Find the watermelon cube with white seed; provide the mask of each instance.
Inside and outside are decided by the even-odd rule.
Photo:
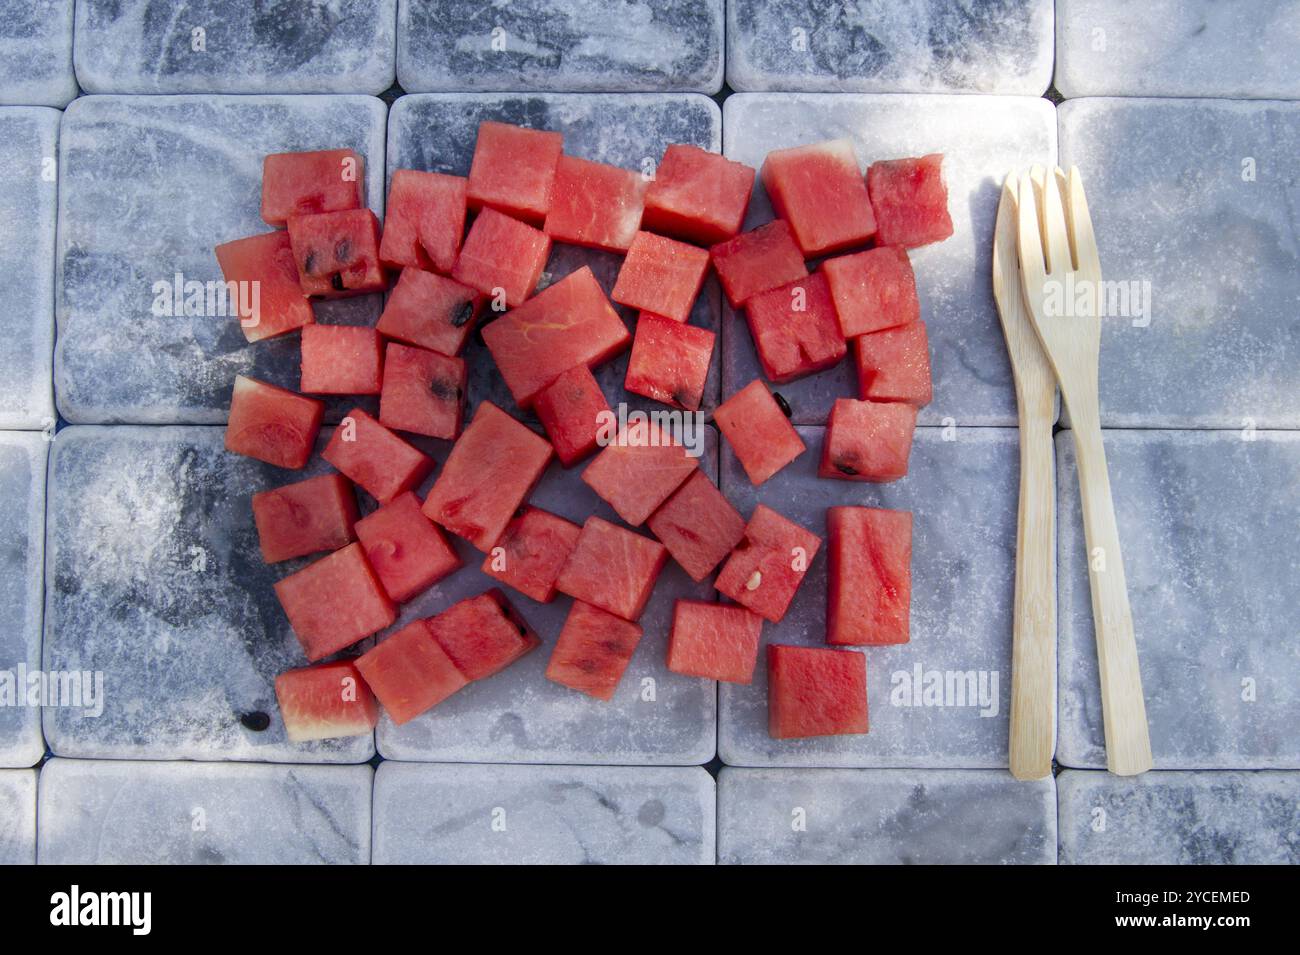
[[[686,322],[703,283],[709,264],[709,253],[703,249],[647,232],[638,232],[622,264],[610,297],[614,302],[681,322]]]
[[[647,527],[665,546],[674,560],[696,581],[701,581],[728,555],[744,534],[745,520],[701,469],[688,478],[648,520]]]
[[[270,154],[263,159],[261,213],[263,220],[273,226],[282,227],[291,216],[357,209],[363,207],[364,161],[351,149],[328,150]]]
[[[860,171],[852,143],[845,138],[769,152],[762,167],[761,177],[777,217],[787,221],[805,258],[814,258],[867,243],[876,232],[876,223],[866,184]]]
[[[305,466],[312,453],[324,412],[324,403],[239,374],[235,380],[225,437],[225,449],[281,467],[299,470]]]
[[[341,474],[326,474],[254,494],[251,505],[263,559],[270,564],[323,551],[341,548],[356,539],[354,528],[358,515],[356,500],[350,483]]]
[[[452,356],[458,355],[477,323],[484,300],[479,292],[450,278],[413,267],[404,268],[386,303],[375,329],[387,338]]]
[[[719,592],[775,624],[780,622],[820,547],[821,538],[760,503],[752,514],[741,540],[735,547],[716,579],[715,586]]]
[[[463,359],[391,341],[386,348],[379,419],[386,427],[453,441],[460,432],[466,397],[467,367]]]
[[[773,739],[785,739],[868,733],[869,728],[866,686],[866,660],[863,654],[855,651],[770,644],[767,649],[769,734]]]
[[[840,327],[825,276],[819,272],[751,297],[746,304],[747,321],[764,374],[774,383],[785,383],[834,366],[847,355],[847,344]]]
[[[823,450],[818,473],[821,478],[873,482],[889,482],[906,476],[917,415],[916,407],[902,403],[837,399],[831,411],[823,437]]]
[[[699,459],[673,438],[649,421],[632,423],[598,454],[580,477],[630,525],[639,527],[699,466]]]
[[[932,400],[932,387],[926,327],[920,320],[905,325],[857,337],[854,341],[860,399],[881,402],[901,402],[922,408]]]
[[[667,656],[668,669],[679,674],[748,685],[752,680],[761,637],[762,617],[743,607],[707,602],[678,599],[675,605]]]
[[[548,663],[545,676],[555,682],[604,701],[611,700],[644,632],[639,625],[579,600],[574,600]]]
[[[806,450],[805,444],[791,423],[788,411],[782,408],[777,398],[763,381],[755,379],[714,410],[713,418],[754,486],[761,485]]]
[[[300,387],[303,392],[318,394],[378,394],[382,388],[383,342],[379,331],[368,327],[333,325],[311,325],[303,328],[301,338],[301,372]]]
[[[549,211],[556,169],[563,150],[563,135],[557,132],[535,130],[502,122],[486,121],[480,124],[469,176],[467,197],[470,209],[489,207],[517,218],[540,225]]]
[[[643,314],[637,326],[624,384],[626,390],[686,410],[697,411],[702,399],[712,355],[715,337],[714,332],[655,315]]]
[[[808,272],[803,255],[795,241],[788,223],[781,219],[776,220],[715,245],[710,250],[711,258],[729,302],[733,308],[739,308],[756,294],[791,283],[806,276]]]
[[[462,600],[427,621],[430,632],[463,675],[470,681],[487,678],[502,670],[539,645],[540,640],[499,589],[493,588],[480,595]]]
[[[859,253],[827,259],[820,266],[826,277],[842,333],[849,338],[919,321],[920,311],[913,270],[906,250],[897,246],[882,246]]]
[[[756,174],[753,168],[689,144],[671,144],[666,149],[647,194],[643,222],[646,229],[707,246],[729,238],[739,232],[747,209]]]
[[[557,580],[557,590],[630,621],[639,619],[668,556],[666,548],[658,542],[592,515],[584,524],[576,545]]]
[[[489,401],[482,401],[470,424],[454,445],[422,508],[427,517],[486,553],[501,535],[517,509],[534,487],[550,462],[552,449],[546,440]]]
[[[849,506],[827,508],[828,565],[827,643],[833,645],[883,645],[907,643],[909,639],[912,516],[911,512]]]
[[[387,594],[394,602],[401,603],[409,600],[462,566],[461,560],[439,529],[421,513],[419,500],[413,492],[405,491],[357,522],[355,531],[369,563]]]
[[[631,245],[640,225],[647,182],[641,174],[614,166],[561,155],[556,168],[550,205],[543,230],[555,241],[615,252],[626,252]]]
[[[544,427],[557,456],[564,467],[572,467],[597,449],[597,436],[603,422],[613,415],[608,401],[591,371],[586,365],[577,365],[565,372],[535,395],[534,410]]]
[[[551,250],[551,238],[539,229],[491,209],[485,209],[476,216],[451,272],[452,278],[510,309],[520,305],[535,291]]]
[[[401,493],[416,488],[433,469],[434,461],[398,436],[361,409],[357,408],[349,412],[335,429],[321,456],[381,503],[386,503]]]
[[[362,544],[353,543],[274,583],[274,590],[309,661],[316,661],[335,653],[389,626],[396,620],[397,610],[366,560]]]
[[[357,659],[356,667],[395,724],[401,725],[435,706],[469,683],[435,638],[427,620],[416,620],[396,632]]]
[[[948,209],[948,195],[942,176],[942,154],[931,154],[922,157],[882,161],[871,164],[867,176],[867,186],[878,227],[877,240],[880,244],[913,248],[946,239],[954,232]]]
[[[296,743],[369,734],[378,721],[378,708],[374,696],[352,660],[341,660],[287,671],[277,676],[274,685],[276,697],[288,739]]]
[[[552,601],[556,595],[555,581],[577,542],[581,529],[578,525],[542,509],[527,506],[522,514],[512,519],[485,559],[481,568],[483,572],[533,599],[544,603]]]
[[[314,322],[314,312],[299,282],[297,266],[287,232],[277,231],[231,241],[217,246],[214,251],[226,282],[235,284],[236,296],[233,305],[239,317],[241,329],[247,341],[253,342],[281,335]]]
[[[379,222],[370,209],[349,210],[291,217],[288,221],[288,232],[303,292],[311,296],[332,298],[386,290],[386,275],[379,261]]]
[[[380,249],[380,261],[391,270],[407,267],[449,273],[453,267],[463,238],[467,204],[467,180],[462,177],[430,172],[402,169],[393,173],[386,206]]]

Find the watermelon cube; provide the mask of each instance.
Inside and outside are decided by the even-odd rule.
[[[807,276],[808,272],[802,252],[796,243],[788,223],[781,219],[776,220],[715,245],[710,250],[711,258],[729,302],[733,308],[739,308],[756,294],[785,285]]]
[[[760,503],[752,514],[742,538],[719,573],[714,585],[718,591],[773,623],[779,623],[784,616],[795,593],[819,549],[821,541],[819,537]]]
[[[621,267],[610,298],[615,302],[685,323],[688,319],[693,305],[701,289],[709,264],[709,253],[702,249],[648,232],[637,232]]]
[[[484,593],[461,601],[427,621],[430,632],[463,675],[470,681],[487,678],[502,670],[539,645],[541,641],[500,591],[494,588]]]
[[[252,342],[281,335],[314,322],[314,315],[309,301],[299,284],[298,271],[287,232],[277,231],[231,241],[217,246],[214,251],[226,282],[235,284],[227,293],[239,316],[241,329],[247,341]]]
[[[770,644],[767,649],[769,726],[769,734],[774,740],[834,735],[864,734],[868,732],[865,655],[854,651]]]
[[[408,266],[401,273],[379,318],[376,328],[385,337],[451,356],[457,356],[477,323],[484,299],[476,290],[444,276]]]
[[[557,590],[632,622],[639,618],[667,559],[667,551],[662,544],[592,515],[584,524],[574,549],[556,581]]]
[[[531,491],[547,467],[553,451],[546,440],[489,401],[482,401],[475,413],[474,418],[453,447],[422,508],[424,514],[447,530],[467,540],[481,551],[487,552],[502,534],[514,513]]]
[[[461,560],[439,529],[421,513],[419,499],[412,491],[404,491],[356,523],[355,531],[370,565],[390,599],[398,603],[409,600],[462,566]]]
[[[291,216],[357,209],[364,206],[364,163],[361,157],[351,149],[269,154],[263,160],[261,212],[263,220],[272,226],[283,227]]]
[[[288,222],[288,232],[303,291],[312,296],[337,297],[386,290],[387,278],[379,260],[379,222],[370,209],[354,209],[342,211],[291,217]]]
[[[641,626],[576,599],[572,605],[548,663],[545,675],[550,680],[604,701],[611,700],[643,634]]]
[[[386,503],[401,493],[416,488],[433,469],[434,461],[381,424],[361,409],[351,410],[335,430],[321,456],[381,503]]]
[[[846,506],[828,508],[828,575],[827,642],[832,645],[880,645],[908,643],[909,634],[912,516],[910,512]]]
[[[630,525],[639,526],[699,467],[699,461],[683,445],[648,421],[632,424],[600,452],[580,477]]]
[[[239,374],[235,380],[225,439],[225,449],[284,468],[299,469],[305,466],[312,453],[324,411],[322,402]]]
[[[754,486],[762,484],[805,451],[805,445],[790,421],[788,411],[783,410],[767,385],[760,380],[755,379],[714,410],[713,418]]]
[[[643,220],[644,228],[707,246],[724,240],[740,232],[756,174],[753,168],[692,145],[672,144],[667,147],[647,193]]]
[[[541,224],[549,211],[556,169],[562,153],[563,138],[561,133],[535,130],[500,122],[486,121],[480,124],[468,182],[468,201],[470,209],[489,207],[526,221]]]
[[[881,402],[903,402],[919,408],[928,404],[933,398],[926,325],[918,320],[905,325],[857,337],[854,341],[860,399]]]
[[[269,564],[322,551],[341,548],[357,538],[353,528],[359,514],[351,484],[340,474],[326,474],[254,494],[251,505],[263,559]]]
[[[715,336],[712,331],[644,312],[638,322],[624,385],[629,392],[645,396],[679,408],[694,411],[700,407],[711,361]]]
[[[481,570],[486,574],[512,587],[530,598],[544,603],[552,601],[556,595],[555,581],[576,544],[581,528],[572,522],[542,509],[527,506],[520,515],[512,519],[484,561]]]
[[[701,581],[727,556],[744,535],[745,520],[702,470],[696,470],[648,520],[648,528],[665,546],[672,557],[694,580]]]
[[[732,683],[749,684],[752,680],[761,636],[762,618],[742,607],[706,602],[679,599],[676,603],[667,655],[667,669],[681,674]]]
[[[391,625],[396,620],[397,610],[366,560],[361,544],[353,543],[274,583],[275,592],[308,659],[314,662],[341,650]]]
[[[378,331],[368,327],[329,325],[311,325],[303,328],[301,339],[301,374],[300,387],[303,392],[319,394],[379,394],[381,386],[383,359],[383,341]]]
[[[532,294],[537,285],[551,249],[551,238],[538,229],[491,209],[485,209],[476,216],[451,273],[453,279],[491,298],[496,312],[520,305]]]
[[[467,365],[461,358],[447,356],[437,352],[393,342],[387,345],[380,403],[380,422],[388,427],[452,441],[460,432],[466,397],[467,381]]]
[[[867,189],[851,142],[845,138],[769,152],[762,167],[762,180],[777,216],[787,221],[805,258],[812,258],[866,244],[876,232],[876,223]]]
[[[827,259],[820,265],[828,284],[842,333],[848,338],[914,322],[919,319],[920,311],[913,271],[906,250],[897,246],[882,246],[859,253]]]
[[[880,244],[913,248],[948,238],[954,231],[948,208],[948,194],[941,174],[942,154],[931,154],[922,157],[876,162],[870,166],[867,176],[867,186],[878,227],[877,240]]]
[[[287,671],[276,677],[274,687],[282,719],[290,743],[364,735],[372,731],[378,721],[378,708],[374,696],[352,660],[341,660]]]
[[[847,353],[847,346],[836,315],[825,276],[819,272],[777,288],[754,295],[746,304],[747,320],[764,373],[774,383],[784,383],[835,366]]]
[[[875,482],[890,482],[906,475],[918,409],[909,404],[837,399],[832,408],[823,438],[823,451],[818,473],[821,478]]]
[[[380,249],[380,261],[390,269],[409,267],[446,273],[451,271],[460,248],[465,226],[467,203],[467,180],[463,177],[403,169],[393,172],[386,207]]]
[[[537,393],[575,365],[597,366],[625,349],[631,338],[625,325],[606,297],[590,268],[584,266],[539,293],[532,299],[484,327],[482,336],[517,404],[524,409],[531,407]]]
[[[427,620],[416,620],[396,632],[357,659],[356,667],[395,724],[401,725],[435,706],[469,683],[434,636]]]
[[[544,427],[557,456],[566,468],[582,460],[596,450],[601,421],[612,412],[598,382],[587,366],[580,364],[565,372],[535,395],[534,410]]]
[[[627,252],[640,225],[647,181],[639,173],[570,156],[561,156],[556,167],[550,206],[545,219],[544,231],[555,241],[617,252]]]

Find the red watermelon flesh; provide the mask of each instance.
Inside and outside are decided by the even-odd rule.
[[[754,486],[763,483],[805,451],[804,443],[766,384],[756,379],[715,409],[713,418]]]
[[[625,349],[631,338],[622,320],[610,304],[590,268],[585,266],[550,286],[525,303],[485,326],[482,336],[517,404],[523,409],[530,408],[538,392],[575,365],[597,366]]]
[[[329,325],[311,325],[303,328],[301,339],[301,373],[300,386],[302,391],[317,394],[378,394],[380,390],[383,360],[383,341],[378,331],[368,327]]]
[[[855,351],[860,399],[882,402],[903,402],[919,408],[929,404],[933,396],[926,327],[920,320],[908,324],[855,338]]]
[[[512,587],[530,598],[544,603],[552,601],[556,595],[555,581],[576,544],[581,527],[559,516],[538,508],[526,507],[520,515],[512,519],[483,562],[481,569],[484,573]]]
[[[283,226],[291,216],[357,209],[363,206],[364,163],[361,157],[351,149],[269,154],[263,160],[261,216],[271,226]]]
[[[470,681],[491,677],[539,645],[541,641],[499,590],[494,588],[484,593],[461,601],[427,621],[430,632],[463,675]]]
[[[762,618],[742,607],[680,599],[676,602],[667,657],[668,670],[685,675],[741,684],[751,684],[761,636]]]
[[[604,417],[613,415],[607,401],[594,376],[586,365],[577,365],[562,374],[536,394],[534,401],[534,410],[544,427],[557,456],[566,468],[582,460],[597,449],[597,432]]]
[[[770,644],[767,649],[769,733],[774,740],[834,735],[863,734],[868,732],[868,713],[866,689],[866,662],[864,654],[853,651]]]
[[[541,225],[549,210],[556,168],[562,152],[563,138],[559,132],[539,131],[501,122],[485,121],[480,124],[468,182],[468,202],[471,209],[490,207],[517,218]]]
[[[771,222],[713,246],[710,255],[728,300],[733,308],[738,308],[756,294],[794,282],[808,275],[806,264],[787,222],[777,218]]]
[[[397,610],[367,562],[361,544],[353,543],[278,581],[273,587],[309,660],[316,661],[341,650],[391,625],[396,620]]]
[[[434,637],[426,620],[417,620],[393,634],[357,659],[356,666],[395,724],[401,725],[432,708],[469,683]]]
[[[421,513],[419,500],[413,492],[407,490],[356,523],[355,529],[368,561],[389,597],[399,603],[409,600],[462,566],[461,560],[439,529]]]
[[[821,478],[875,482],[886,482],[896,480],[906,475],[916,420],[917,409],[909,404],[837,399],[832,409],[823,438],[823,451],[818,473]]]
[[[338,297],[385,290],[387,285],[386,275],[379,261],[379,222],[369,208],[291,217],[288,222],[288,232],[303,292],[311,296]]]
[[[298,271],[287,232],[277,231],[231,241],[217,246],[214,251],[225,280],[237,286],[234,306],[240,316],[240,325],[247,341],[252,342],[277,336],[314,323],[314,315],[310,304],[299,283]]]
[[[251,505],[263,559],[269,564],[326,550],[339,549],[357,538],[353,528],[359,514],[351,485],[341,474],[326,474],[254,494]]]
[[[833,645],[880,645],[908,643],[909,635],[912,514],[908,512],[859,507],[833,507],[827,509],[828,558],[827,643]]]
[[[376,328],[385,337],[451,356],[458,355],[477,323],[484,299],[477,291],[452,279],[413,267],[406,267],[402,272],[380,316]]]
[[[491,209],[484,209],[475,218],[451,273],[453,279],[480,292],[491,300],[494,310],[519,306],[532,294],[541,276],[551,249],[551,238],[538,229]]]
[[[852,143],[845,138],[769,152],[762,167],[762,180],[777,216],[787,221],[805,258],[812,258],[866,244],[876,232],[876,224],[866,186],[859,168]]]
[[[545,674],[548,679],[601,700],[608,701],[612,698],[642,636],[642,627],[579,600],[574,600],[549,661]]]
[[[546,440],[490,402],[482,401],[471,423],[454,445],[422,508],[424,514],[447,530],[467,540],[481,551],[487,552],[501,535],[516,510],[539,480],[551,458],[551,447]]]
[[[719,592],[775,624],[781,621],[821,544],[819,537],[760,503],[752,514],[742,538],[719,573],[714,585]]]
[[[395,170],[391,180],[380,247],[380,260],[389,269],[409,267],[446,273],[451,271],[460,248],[466,219],[467,197],[467,180],[462,177],[412,170]]]
[[[702,470],[696,470],[648,520],[647,527],[665,546],[674,560],[696,581],[701,581],[726,557],[744,535],[745,520]]]
[[[639,173],[570,156],[560,156],[556,169],[550,205],[543,229],[553,240],[615,252],[624,252],[630,247],[640,225],[647,182]]]
[[[638,232],[622,264],[611,297],[614,302],[681,322],[686,322],[703,283],[709,264],[709,253],[694,246],[646,232]]]
[[[896,246],[881,246],[859,253],[825,260],[820,267],[825,274],[842,332],[848,338],[918,321],[920,311],[913,271],[906,250]]]
[[[584,524],[576,545],[556,582],[557,590],[633,622],[639,618],[668,556],[662,544],[592,515]]]
[[[691,145],[673,144],[667,147],[647,193],[643,221],[646,229],[707,246],[724,240],[739,233],[756,176],[753,168]]]
[[[747,320],[764,373],[773,383],[784,383],[835,366],[847,353],[847,344],[841,331],[825,277],[819,272],[754,296],[746,304]]]
[[[670,435],[648,421],[632,424],[600,452],[580,477],[630,525],[639,527],[698,467],[700,461]]]
[[[280,674],[275,681],[275,692],[288,739],[296,743],[324,739],[364,735],[372,731],[378,721],[378,707],[371,691],[352,660],[340,660],[309,667],[290,670]]]
[[[394,342],[387,345],[380,405],[380,421],[388,427],[452,441],[460,432],[466,397],[467,365],[462,359]]]
[[[361,409],[351,410],[336,429],[321,456],[381,503],[386,503],[401,493],[416,488],[434,468],[434,461],[381,424]]]
[[[953,227],[948,210],[948,194],[941,174],[942,154],[932,154],[921,157],[876,162],[868,169],[867,184],[871,203],[878,225],[877,241],[881,244],[912,248],[943,240],[952,235]]]
[[[711,361],[715,336],[712,331],[644,312],[638,323],[624,384],[628,391],[686,410],[698,410],[702,400]]]
[[[235,380],[225,439],[225,449],[284,468],[299,469],[305,466],[313,450],[324,411],[322,402],[239,374]]]

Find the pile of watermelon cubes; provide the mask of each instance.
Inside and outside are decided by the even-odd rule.
[[[378,395],[378,419],[357,407],[344,417],[321,453],[336,471],[254,494],[251,502],[262,554],[269,563],[329,552],[274,586],[310,666],[280,674],[275,689],[289,738],[298,741],[369,733],[382,705],[399,725],[434,707],[471,682],[490,678],[543,643],[501,587],[488,590],[398,630],[358,657],[337,655],[396,622],[399,607],[463,565],[445,534],[459,536],[485,555],[481,569],[505,587],[543,603],[567,594],[573,605],[551,652],[546,678],[600,700],[611,700],[643,633],[637,621],[668,558],[698,582],[710,575],[727,602],[676,601],[666,663],[677,674],[747,684],[754,675],[763,621],[781,622],[823,539],[762,504],[747,518],[735,509],[681,444],[643,420],[603,441],[597,415],[611,410],[591,370],[631,346],[625,389],[687,412],[699,409],[714,348],[714,334],[687,322],[710,267],[734,309],[744,312],[766,379],[778,385],[837,365],[853,346],[860,394],[834,402],[817,471],[826,479],[883,482],[906,475],[916,414],[931,398],[928,346],[907,250],[952,234],[939,155],[874,163],[864,179],[850,141],[838,140],[771,152],[760,173],[778,219],[742,234],[756,170],[693,146],[669,145],[653,177],[563,154],[562,134],[487,121],[481,125],[469,177],[411,170],[393,173],[383,228],[365,204],[363,158],[350,150],[276,154],[265,158],[261,216],[275,231],[222,244],[215,252],[227,281],[260,283],[259,308],[239,316],[249,342],[301,331],[301,394],[240,375],[234,383],[225,447],[284,469],[303,469],[316,446],[326,395]],[[769,645],[769,731],[776,739],[865,732],[868,728],[865,657],[839,647],[903,643],[909,638],[911,513],[862,507],[831,507],[827,513],[829,575],[826,648]],[[714,420],[754,485],[762,484],[805,451],[784,398],[756,379],[715,409]],[[581,526],[527,503],[554,454],[566,469],[592,457],[580,475],[624,523],[591,516]],[[461,349],[479,331],[520,412],[535,413],[547,437],[487,400],[465,421],[467,370]],[[626,256],[609,297],[587,267],[537,291],[553,241],[612,251]],[[390,291],[375,328],[315,324],[310,299]],[[415,494],[436,464],[401,433],[455,441],[423,501]],[[610,300],[639,312],[632,336]],[[360,517],[357,486],[378,505]]]

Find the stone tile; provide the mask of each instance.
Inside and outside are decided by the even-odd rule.
[[[73,69],[73,0],[0,0],[0,105],[24,105],[62,108],[78,94],[78,88]]]
[[[35,770],[24,769],[20,770],[0,770],[0,865],[34,864],[36,860],[36,826],[37,774]]]

